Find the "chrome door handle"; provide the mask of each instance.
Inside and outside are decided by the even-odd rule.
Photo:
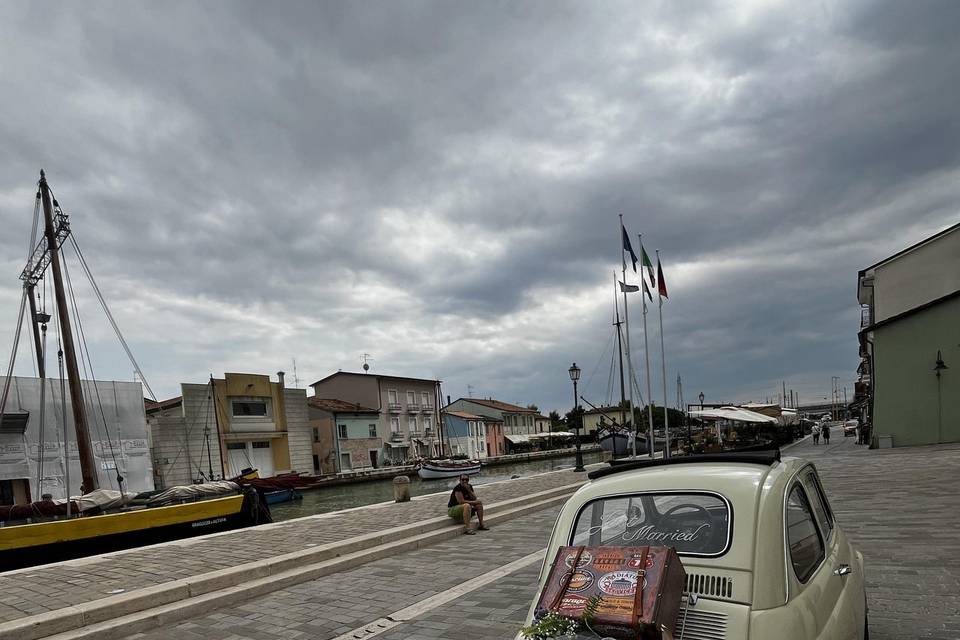
[[[832,573],[837,576],[845,576],[853,572],[848,564],[840,564]]]

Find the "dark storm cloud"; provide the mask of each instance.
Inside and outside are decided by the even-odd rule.
[[[828,388],[831,374],[850,382],[857,364],[855,271],[956,220],[959,134],[957,120],[960,7],[951,2],[779,4],[765,3],[286,3],[278,8],[256,3],[100,3],[0,6],[3,169],[0,178],[2,304],[13,317],[37,170],[44,165],[85,252],[161,396],[212,371],[289,369],[294,355],[304,379],[358,366],[360,352],[375,354],[375,371],[442,378],[455,397],[472,384],[478,393],[549,408],[569,405],[566,370],[573,359],[596,374],[584,389],[592,398],[605,396],[608,364],[598,362],[609,335],[611,271],[619,265],[616,213],[653,249],[662,248],[672,297],[664,309],[671,389],[676,372],[713,398],[760,399],[784,380],[811,398]],[[631,314],[637,368],[643,370],[638,299]],[[123,379],[129,368],[116,356],[98,370]],[[650,345],[659,347],[652,308]],[[93,331],[106,351],[109,335]]]

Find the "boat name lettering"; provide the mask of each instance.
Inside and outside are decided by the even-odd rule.
[[[215,524],[219,524],[227,521],[226,517],[221,517],[202,521],[194,522],[191,526],[195,528],[200,527],[207,526]]]

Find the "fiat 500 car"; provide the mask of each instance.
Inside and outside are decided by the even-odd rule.
[[[864,640],[868,638],[863,556],[851,546],[834,515],[814,465],[800,458],[780,457],[779,451],[735,454],[717,454],[662,460],[623,463],[589,473],[590,480],[564,504],[550,538],[538,588],[526,622],[531,624],[554,557],[562,546],[674,546],[686,572],[686,583],[674,635],[685,640],[749,639],[754,640]]]

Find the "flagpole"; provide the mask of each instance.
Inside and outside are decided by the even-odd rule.
[[[619,359],[620,393],[620,428],[611,434],[611,440],[613,455],[616,459],[616,435],[622,430],[626,430],[626,398],[623,359],[623,350],[621,324],[617,299],[617,282],[615,269],[612,274],[614,278],[615,286],[614,292],[615,308],[615,325],[617,333],[617,344]]]
[[[662,319],[662,304],[663,298],[660,292],[660,288],[658,285],[659,326],[661,346],[662,371],[663,379],[664,403],[665,448],[665,457],[670,458],[670,440],[668,418],[667,393],[667,385],[665,359],[664,339]],[[659,250],[656,251],[658,266],[658,281],[662,276],[662,271],[660,265]]]
[[[648,454],[650,458],[655,458],[655,444],[652,409],[652,395],[650,373],[648,341],[647,322],[646,323],[647,309],[646,299],[641,296],[643,307],[642,312],[643,320],[644,350],[648,407],[648,438],[647,442],[648,448]],[[641,252],[641,256],[643,255],[642,234],[638,234]],[[645,289],[647,285],[641,274],[641,280]]]
[[[633,389],[633,380],[634,376],[632,362],[632,354],[630,340],[629,319],[627,299],[627,292],[622,288],[623,292],[624,310],[624,316],[628,373],[630,380],[628,387],[630,424],[633,429],[634,433],[632,452],[634,458],[637,454],[637,448],[636,444],[638,432],[634,412]],[[626,248],[623,238],[627,238],[623,225],[622,214],[619,214],[621,255],[622,261],[622,283],[626,285],[626,271],[625,252]],[[614,451],[617,444],[614,439]]]

